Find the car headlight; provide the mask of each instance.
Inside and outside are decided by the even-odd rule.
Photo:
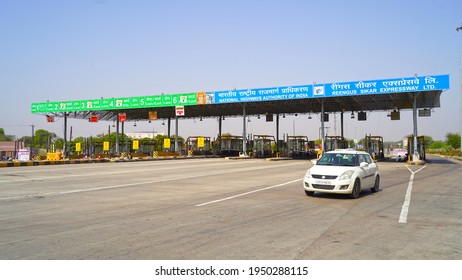
[[[354,172],[353,170],[351,170],[344,172],[339,178],[339,180],[346,180],[351,178]]]
[[[307,170],[305,174],[305,178],[309,178],[307,179],[311,178],[310,171],[311,170]]]

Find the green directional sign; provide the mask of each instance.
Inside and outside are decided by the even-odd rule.
[[[162,107],[163,105],[162,100],[162,96],[147,96],[142,98],[144,98],[144,106],[146,106],[146,108],[155,107]]]
[[[141,97],[133,97],[131,98],[130,99],[130,108],[139,108],[143,107],[141,105]]]
[[[130,109],[130,98],[114,98],[114,109]]]
[[[181,106],[196,105],[196,93],[186,93],[182,94],[159,95],[149,96],[126,97],[116,98],[93,99],[56,102],[42,102],[32,103],[31,108],[32,113],[45,113],[68,112],[87,111],[110,110],[126,109],[149,108],[176,106]]]
[[[104,110],[109,110],[114,108],[114,98],[111,98],[107,99],[102,99],[101,102],[101,109]]]
[[[74,111],[80,111],[84,110],[85,107],[85,103],[82,101],[73,101],[73,107]]]
[[[178,94],[170,95],[171,99],[170,98],[170,103],[166,103],[165,106],[179,106],[196,105],[196,93],[187,93],[185,94]]]
[[[32,103],[31,109],[32,113],[41,113],[46,112],[46,109],[47,103],[42,102],[40,103]]]

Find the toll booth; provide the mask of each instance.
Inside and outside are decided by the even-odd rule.
[[[91,149],[91,157],[94,158],[110,158],[111,156],[111,145],[114,144],[107,141],[95,140],[91,143],[90,151]]]
[[[417,151],[419,155],[419,159],[422,160],[426,160],[425,145],[424,136],[418,136],[417,139]],[[413,161],[414,147],[414,136],[412,135],[407,138],[408,143],[407,147],[408,157],[409,155],[409,160]]]
[[[152,156],[154,152],[156,145],[156,141],[153,139],[142,139],[138,140],[134,139],[131,142],[131,149],[132,151],[131,156],[133,157],[142,158],[150,156]],[[138,141],[138,146],[137,146],[133,144],[134,141]]]
[[[119,147],[121,155],[123,158],[130,157],[131,155],[132,140],[129,138],[125,136],[122,141],[119,142]]]
[[[200,136],[191,136],[187,138],[186,143],[186,148],[188,152],[188,156],[201,155],[205,156],[210,155],[212,154],[211,149],[211,142],[210,137]]]
[[[270,135],[254,135],[253,138],[253,148],[254,156],[257,157],[266,158],[271,157],[273,156],[272,149],[272,144],[275,143],[275,137]]]
[[[174,155],[176,155],[177,154],[175,150],[175,137],[169,137],[171,138],[165,138],[163,144],[162,145],[162,151],[169,154]],[[181,155],[182,151],[185,151],[185,146],[184,139],[180,137],[178,139],[178,148],[180,152]],[[165,140],[165,139],[169,139],[169,140],[168,144]]]
[[[240,152],[244,151],[243,150],[243,138],[242,136],[238,136],[226,135],[227,136],[222,136],[217,138],[219,154],[224,157],[231,156],[239,156]]]
[[[346,149],[347,147],[347,142],[344,137],[340,136],[325,136],[325,140],[324,145],[326,147],[323,147],[325,153],[326,152],[331,151],[337,149]]]
[[[379,160],[384,158],[383,137],[379,136],[375,136],[367,135],[365,137],[365,144],[366,152],[367,152],[371,155],[374,160]]]
[[[86,140],[84,143],[70,142],[69,147],[68,153],[69,155],[69,159],[80,159],[85,158],[86,154],[85,155],[86,147]],[[48,152],[47,154],[47,159],[48,157]],[[79,146],[78,148],[76,147]]]
[[[314,147],[314,141],[309,141],[307,136],[288,136],[286,145],[287,153],[288,157],[297,158],[306,158],[304,159],[312,158],[316,157],[316,153]]]

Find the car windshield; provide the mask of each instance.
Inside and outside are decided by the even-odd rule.
[[[356,155],[354,154],[338,153],[326,153],[317,161],[317,165],[338,166],[356,166],[357,164]]]

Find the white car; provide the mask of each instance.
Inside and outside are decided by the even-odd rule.
[[[351,198],[358,198],[361,190],[369,189],[373,192],[379,192],[380,179],[378,167],[369,154],[365,152],[352,150],[346,150],[336,150],[327,152],[318,160],[314,166],[307,170],[303,181],[303,185],[306,195],[313,196],[315,192],[343,194],[349,194]]]

